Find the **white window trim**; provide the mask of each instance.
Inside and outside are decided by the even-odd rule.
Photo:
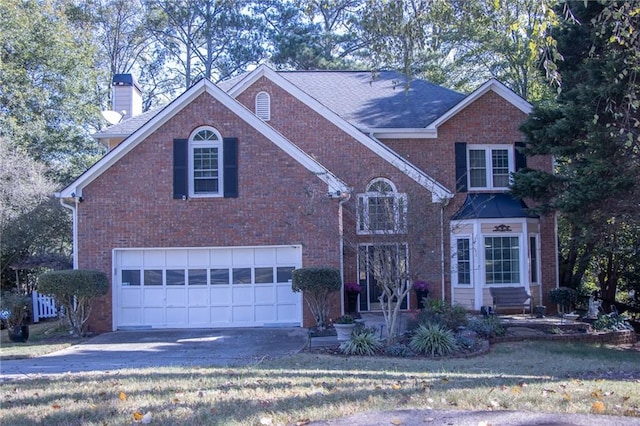
[[[488,190],[507,190],[508,186],[505,187],[493,185],[493,168],[491,151],[497,149],[504,150],[508,150],[509,172],[509,185],[512,181],[512,175],[515,171],[515,153],[513,145],[503,144],[467,144],[467,186],[469,191]],[[476,186],[472,186],[470,168],[470,150],[485,150],[486,168],[486,178],[487,186],[482,187]]]
[[[367,189],[378,182],[385,182],[391,186],[393,192],[381,193],[377,191],[368,191],[357,195],[357,226],[357,235],[364,235],[402,234],[407,233],[407,195],[404,193],[398,193],[395,185],[390,180],[383,178],[376,178],[369,182]],[[369,230],[369,198],[383,198],[393,198],[394,212],[394,229],[382,230]],[[402,213],[398,207],[400,203],[402,199]],[[404,221],[400,224],[401,217],[404,217]]]
[[[451,274],[452,283],[454,287],[467,289],[474,288],[474,280],[475,276],[474,267],[474,241],[472,235],[468,234],[453,234],[451,248],[452,253]],[[457,267],[458,263],[458,257],[457,240],[469,240],[469,251],[470,283],[460,284],[458,281],[458,271]]]
[[[202,126],[195,129],[190,135],[188,145],[188,175],[189,197],[194,198],[209,198],[222,197],[224,196],[223,183],[224,178],[223,147],[223,139],[220,133],[215,128],[208,126]],[[193,153],[195,148],[202,148],[205,147],[216,147],[218,150],[218,192],[214,193],[195,193],[194,182],[194,157]],[[194,141],[194,137],[201,131],[206,130],[212,131],[217,136],[218,140],[214,141]]]
[[[257,117],[264,121],[270,121],[271,115],[271,110],[270,105],[271,107],[270,97],[269,93],[264,91],[260,91],[262,92],[257,93],[255,97],[255,113]]]

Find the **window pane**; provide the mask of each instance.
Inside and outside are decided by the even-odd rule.
[[[469,171],[470,183],[469,181],[471,187],[487,187],[486,159],[486,155],[485,150],[469,150]]]
[[[393,188],[388,182],[380,180],[373,183],[367,188],[367,191],[370,192],[386,193],[393,192]]]
[[[496,149],[492,151],[492,167],[493,187],[509,187],[509,151],[505,149]]]
[[[292,267],[277,267],[277,282],[280,283],[288,283],[291,279],[292,281],[292,271],[296,268]]]
[[[207,269],[189,269],[188,272],[188,285],[207,285]],[[228,272],[227,274],[227,281],[228,279]]]
[[[229,269],[210,269],[210,281],[211,285],[227,285],[230,283],[229,278]]]
[[[234,268],[233,271],[233,284],[251,284],[251,268]]]
[[[458,285],[470,285],[471,283],[470,253],[470,243],[469,239],[457,239],[457,265]]]
[[[122,274],[121,281],[122,286],[140,286],[141,282],[140,277],[140,270],[122,270]]]
[[[487,284],[520,284],[519,271],[519,237],[485,237],[486,280]]]
[[[273,283],[273,269],[274,268],[271,267],[267,268],[255,268],[255,283]]]
[[[389,231],[394,230],[395,218],[395,212],[394,203],[395,197],[370,197],[368,200],[368,205],[369,209],[368,213],[369,225],[369,230],[374,231]]]
[[[185,271],[183,270],[167,270],[166,273],[166,285],[185,285]]]
[[[162,270],[144,270],[144,286],[152,286],[163,285]]]

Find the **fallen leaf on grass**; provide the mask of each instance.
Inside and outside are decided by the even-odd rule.
[[[179,398],[173,398],[172,401],[175,405],[176,404],[180,402]]]
[[[570,401],[571,400],[571,396],[566,392],[563,393],[563,397],[566,401]]]
[[[516,394],[519,394],[521,391],[522,390],[518,387],[513,386],[515,387],[512,388],[512,392]]]
[[[623,404],[630,399],[630,396],[623,396],[622,398],[622,402]]]
[[[392,385],[392,389],[397,390],[401,389],[401,385],[396,383]]]
[[[597,401],[592,404],[592,408],[591,410],[593,413],[600,414],[604,413],[605,409],[605,404],[601,401]]]
[[[57,404],[53,404],[52,407],[54,409],[61,409],[61,406]]]
[[[395,425],[397,426],[402,425],[402,421],[399,419],[395,418],[391,420],[391,424]]]
[[[603,399],[603,393],[601,389],[597,389],[597,390],[591,392],[591,396],[594,398],[601,400]]]
[[[141,412],[137,411],[135,411],[132,416],[133,416],[134,421],[138,422],[141,421],[144,416]]]
[[[127,399],[127,395],[122,391],[121,390],[119,394],[119,398],[121,401],[125,401]]]
[[[306,418],[307,419],[301,419],[295,422],[296,426],[305,426],[311,423],[310,419]]]

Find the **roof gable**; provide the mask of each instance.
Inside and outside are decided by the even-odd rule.
[[[328,185],[328,193],[337,195],[348,190],[348,186],[322,165],[304,152],[281,134],[258,118],[250,111],[214,84],[208,80],[202,79],[186,91],[136,130],[125,140],[97,162],[57,195],[61,198],[82,197],[82,189],[128,153],[157,129],[203,93],[208,93],[223,105],[262,134],[286,153]]]
[[[436,202],[454,197],[447,188],[374,137],[365,135],[350,123],[306,92],[302,90],[290,81],[268,67],[263,65],[247,75],[227,92],[233,97],[237,97],[261,77],[267,78],[315,111],[337,127],[405,174],[432,193],[432,201]]]

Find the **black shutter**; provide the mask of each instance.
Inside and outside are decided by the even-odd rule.
[[[515,142],[515,170],[516,172],[527,167],[527,161],[526,156],[524,152],[525,146],[525,142]]]
[[[223,166],[224,198],[238,198],[238,142],[237,138],[223,138]]]
[[[173,199],[182,199],[188,197],[188,139],[174,139],[173,146]]]
[[[456,192],[467,192],[467,144],[463,142],[456,142],[455,145],[455,158],[456,180]]]

